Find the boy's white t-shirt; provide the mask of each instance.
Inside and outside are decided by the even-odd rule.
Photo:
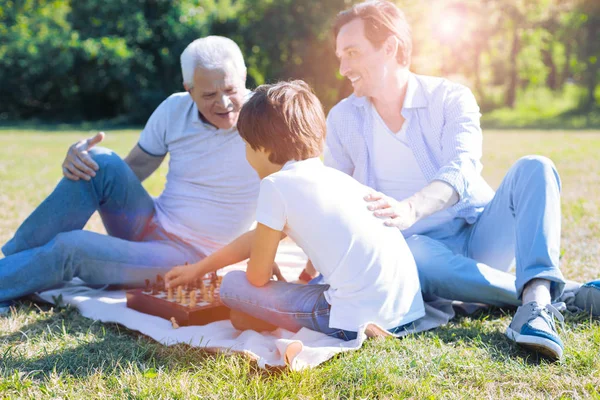
[[[172,94],[155,110],[141,134],[138,145],[147,153],[156,156],[170,155],[168,171],[164,191],[155,200],[156,216],[161,226],[167,231],[189,243],[202,253],[208,255],[227,244],[248,230],[254,221],[254,213],[259,187],[259,177],[248,163],[245,156],[245,145],[235,128],[226,130],[217,128],[201,120],[198,110],[188,92]]]
[[[415,262],[399,229],[386,226],[367,209],[367,203],[362,198],[372,190],[340,171],[324,166],[318,157],[306,160],[289,162],[279,171],[263,179],[261,183],[256,214],[257,221],[273,229],[285,232],[301,247],[330,286],[324,295],[331,306],[330,317],[330,327],[356,332],[361,324],[375,322],[386,330],[412,322],[425,314]]]

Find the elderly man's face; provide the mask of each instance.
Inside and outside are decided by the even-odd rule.
[[[220,129],[229,129],[236,125],[240,110],[242,106],[246,90],[245,87],[245,77],[231,65],[225,65],[224,67],[215,69],[196,68],[194,75],[194,83],[193,88],[189,91],[201,115],[211,124]]]
[[[389,58],[385,53],[384,48],[376,49],[366,37],[364,22],[361,18],[357,18],[342,26],[336,38],[336,54],[340,62],[340,74],[344,76],[350,80],[353,86],[355,95],[359,97],[364,96],[375,96],[379,91],[384,89],[384,83],[388,70]]]

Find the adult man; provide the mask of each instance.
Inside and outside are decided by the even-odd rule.
[[[248,91],[245,87],[246,69],[241,51],[233,41],[222,37],[210,36],[192,42],[181,55],[183,82],[186,92],[173,94],[155,110],[141,134],[139,141],[124,160],[109,150],[92,147],[103,139],[103,133],[71,146],[63,166],[64,177],[54,191],[25,221],[2,250],[6,257],[0,261],[0,301],[6,301],[59,284],[76,276],[91,284],[117,284],[136,285],[176,265],[201,259],[246,231],[254,220],[254,211],[259,183],[258,178],[245,159],[245,147],[235,128],[240,108]],[[158,168],[168,152],[171,156],[165,189],[157,199],[152,199],[140,183]],[[94,211],[98,210],[109,235],[104,235],[81,230]]]
[[[535,156],[524,157],[512,167],[495,194],[480,175],[482,143],[479,108],[471,92],[465,87],[443,79],[415,75],[409,71],[412,44],[410,29],[401,11],[389,1],[375,0],[359,4],[339,14],[335,24],[336,53],[340,61],[340,73],[352,82],[354,94],[334,107],[328,117],[326,164],[341,170],[379,191],[367,199],[375,215],[385,219],[386,224],[402,230],[415,257],[424,294],[459,300],[497,305],[521,305],[507,331],[509,338],[553,358],[562,357],[563,345],[556,331],[552,315],[563,318],[550,303],[562,294],[565,282],[558,267],[560,247],[560,180],[554,165],[547,158]],[[516,258],[516,277],[506,272]]]

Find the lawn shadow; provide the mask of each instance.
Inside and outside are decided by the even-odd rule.
[[[249,362],[249,371],[251,375],[267,379],[285,370],[281,368],[260,368],[256,362],[247,356],[212,351],[183,344],[166,346],[138,332],[130,330],[116,323],[104,323],[83,317],[76,308],[71,306],[57,307],[43,303],[39,305],[28,300],[22,300],[17,303],[17,309],[36,313],[51,312],[47,318],[39,319],[23,327],[19,331],[0,336],[0,376],[8,377],[16,373],[23,374],[38,381],[47,381],[53,372],[78,379],[101,373],[105,375],[118,374],[125,368],[135,368],[142,373],[166,370],[190,369],[209,362],[227,357],[238,357]],[[19,346],[23,341],[27,341],[27,347]]]
[[[503,363],[509,360],[519,359],[526,364],[535,366],[540,365],[545,365],[552,362],[546,358],[515,343],[505,335],[506,323],[502,323],[501,319],[512,319],[517,307],[507,307],[503,308],[491,307],[479,310],[472,314],[457,313],[456,317],[446,325],[433,331],[444,343],[451,344],[459,342],[467,343],[471,346],[479,348],[488,353],[490,358],[494,361]]]

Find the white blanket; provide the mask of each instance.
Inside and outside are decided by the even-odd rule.
[[[281,329],[271,332],[239,331],[234,328],[229,321],[219,321],[203,326],[194,326],[173,328],[170,321],[133,310],[126,307],[125,291],[107,291],[86,287],[81,280],[74,280],[63,287],[38,294],[44,300],[54,304],[60,295],[63,304],[70,304],[78,308],[82,316],[104,322],[118,323],[130,329],[138,331],[165,345],[183,343],[215,352],[242,353],[255,360],[261,368],[274,367],[287,367],[293,370],[315,367],[341,352],[359,349],[368,336],[385,336],[390,335],[371,323],[360,328],[357,339],[347,342],[304,328],[296,333]],[[302,251],[291,242],[283,242],[277,255],[276,260],[284,277],[288,280],[295,280],[305,265],[306,257]],[[414,324],[414,329],[405,333],[422,331],[434,328],[445,323],[455,315],[450,302],[444,300],[426,304],[427,315]],[[232,270],[245,268],[245,262],[226,268],[222,273]]]

